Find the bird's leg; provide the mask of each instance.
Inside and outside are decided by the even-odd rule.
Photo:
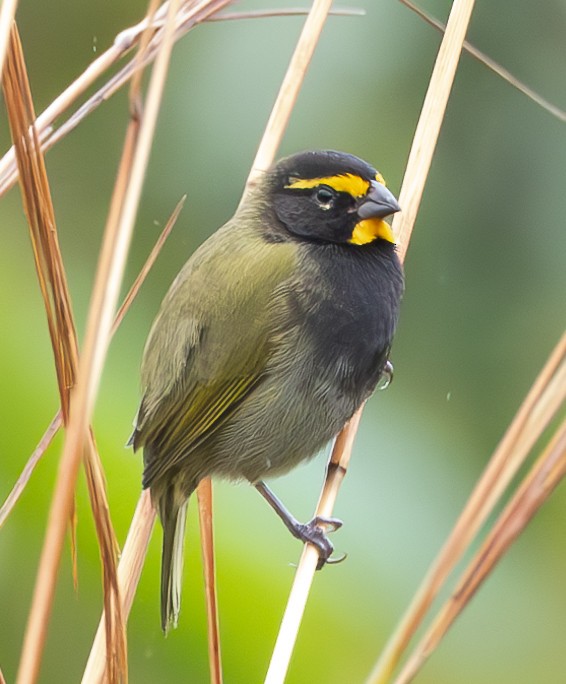
[[[320,525],[328,526],[330,532],[337,530],[342,526],[342,521],[336,518],[317,516],[305,524],[301,523],[291,514],[280,500],[262,480],[253,484],[281,519],[293,536],[306,543],[311,543],[317,548],[319,555],[319,561],[317,567],[318,571],[327,563],[336,563],[342,561],[346,555],[336,559],[331,559],[333,545]]]

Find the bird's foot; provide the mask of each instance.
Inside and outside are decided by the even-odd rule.
[[[346,557],[346,553],[336,558],[331,557],[334,550],[333,545],[326,533],[335,531],[343,525],[342,521],[336,518],[317,516],[305,524],[299,523],[293,526],[292,532],[297,538],[306,543],[309,543],[315,546],[319,554],[319,560],[317,566],[317,570],[322,569],[326,563],[331,564],[335,564],[343,561]],[[322,526],[327,527],[326,531]]]
[[[319,554],[318,571],[327,563],[332,564],[340,562],[346,558],[346,553],[336,558],[331,558],[333,551],[333,546],[327,536],[327,532],[332,532],[342,527],[342,521],[336,518],[319,516],[304,524],[299,522],[285,507],[264,481],[257,481],[254,485],[258,491],[270,505],[281,519],[289,531],[297,538],[305,543],[310,543],[315,546]]]

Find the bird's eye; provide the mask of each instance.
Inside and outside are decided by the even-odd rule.
[[[323,208],[328,209],[333,205],[336,195],[335,191],[331,188],[327,186],[321,186],[316,189],[314,195],[316,200],[319,205]]]

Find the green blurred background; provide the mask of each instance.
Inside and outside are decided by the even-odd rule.
[[[335,513],[346,522],[334,538],[337,551],[348,551],[348,560],[317,575],[288,678],[288,682],[362,682],[454,521],[489,456],[564,327],[566,272],[565,189],[566,127],[469,56],[463,55],[406,264],[407,290],[393,357],[397,375],[391,388],[369,403]],[[198,28],[176,45],[123,290],[130,284],[180,196],[189,195],[181,218],[110,349],[93,423],[107,475],[112,517],[121,543],[140,492],[141,457],[124,448],[138,401],[140,356],[148,329],[169,283],[194,248],[233,213],[272,104],[301,27],[301,17],[208,24]],[[281,155],[307,148],[334,148],[353,152],[374,163],[397,193],[440,36],[395,0],[344,0],[339,5],[366,8],[366,17],[329,19],[285,136]],[[416,680],[423,683],[559,683],[566,669],[565,492],[560,488],[511,550]],[[226,682],[259,682],[265,674],[300,548],[249,486],[215,486],[218,577],[223,657]],[[0,203],[2,238],[0,253],[0,416],[0,499],[4,499],[58,407],[51,351],[18,190],[12,190]],[[78,329],[82,335],[97,256],[127,119],[127,99],[120,92],[46,156]],[[42,3],[20,2],[18,18],[37,108],[40,112],[124,28],[140,19],[146,2],[81,3],[55,0]],[[206,630],[195,505],[191,508],[180,628],[164,640],[158,625],[158,580],[161,532],[155,531],[129,623],[131,682],[207,682]],[[566,6],[563,0],[478,2],[468,39],[558,105],[566,108]],[[61,446],[59,437],[38,467],[14,513],[0,532],[0,664],[9,683],[14,679]],[[100,567],[83,475],[78,486],[79,591],[73,593],[69,551],[65,551],[40,681],[73,682],[80,679],[101,609]],[[275,489],[299,518],[310,518],[324,472],[323,456],[274,483]],[[451,3],[423,0],[422,5],[444,20]],[[234,8],[281,7],[282,1],[238,2]],[[0,132],[3,150],[9,138],[4,114]]]

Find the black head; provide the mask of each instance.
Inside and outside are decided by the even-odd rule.
[[[378,239],[394,243],[394,238],[390,226],[382,219],[400,210],[397,200],[386,187],[382,176],[371,166],[359,158],[349,154],[333,151],[307,151],[285,158],[278,162],[268,174],[269,191],[275,215],[286,231],[297,237],[313,241],[363,245]]]

